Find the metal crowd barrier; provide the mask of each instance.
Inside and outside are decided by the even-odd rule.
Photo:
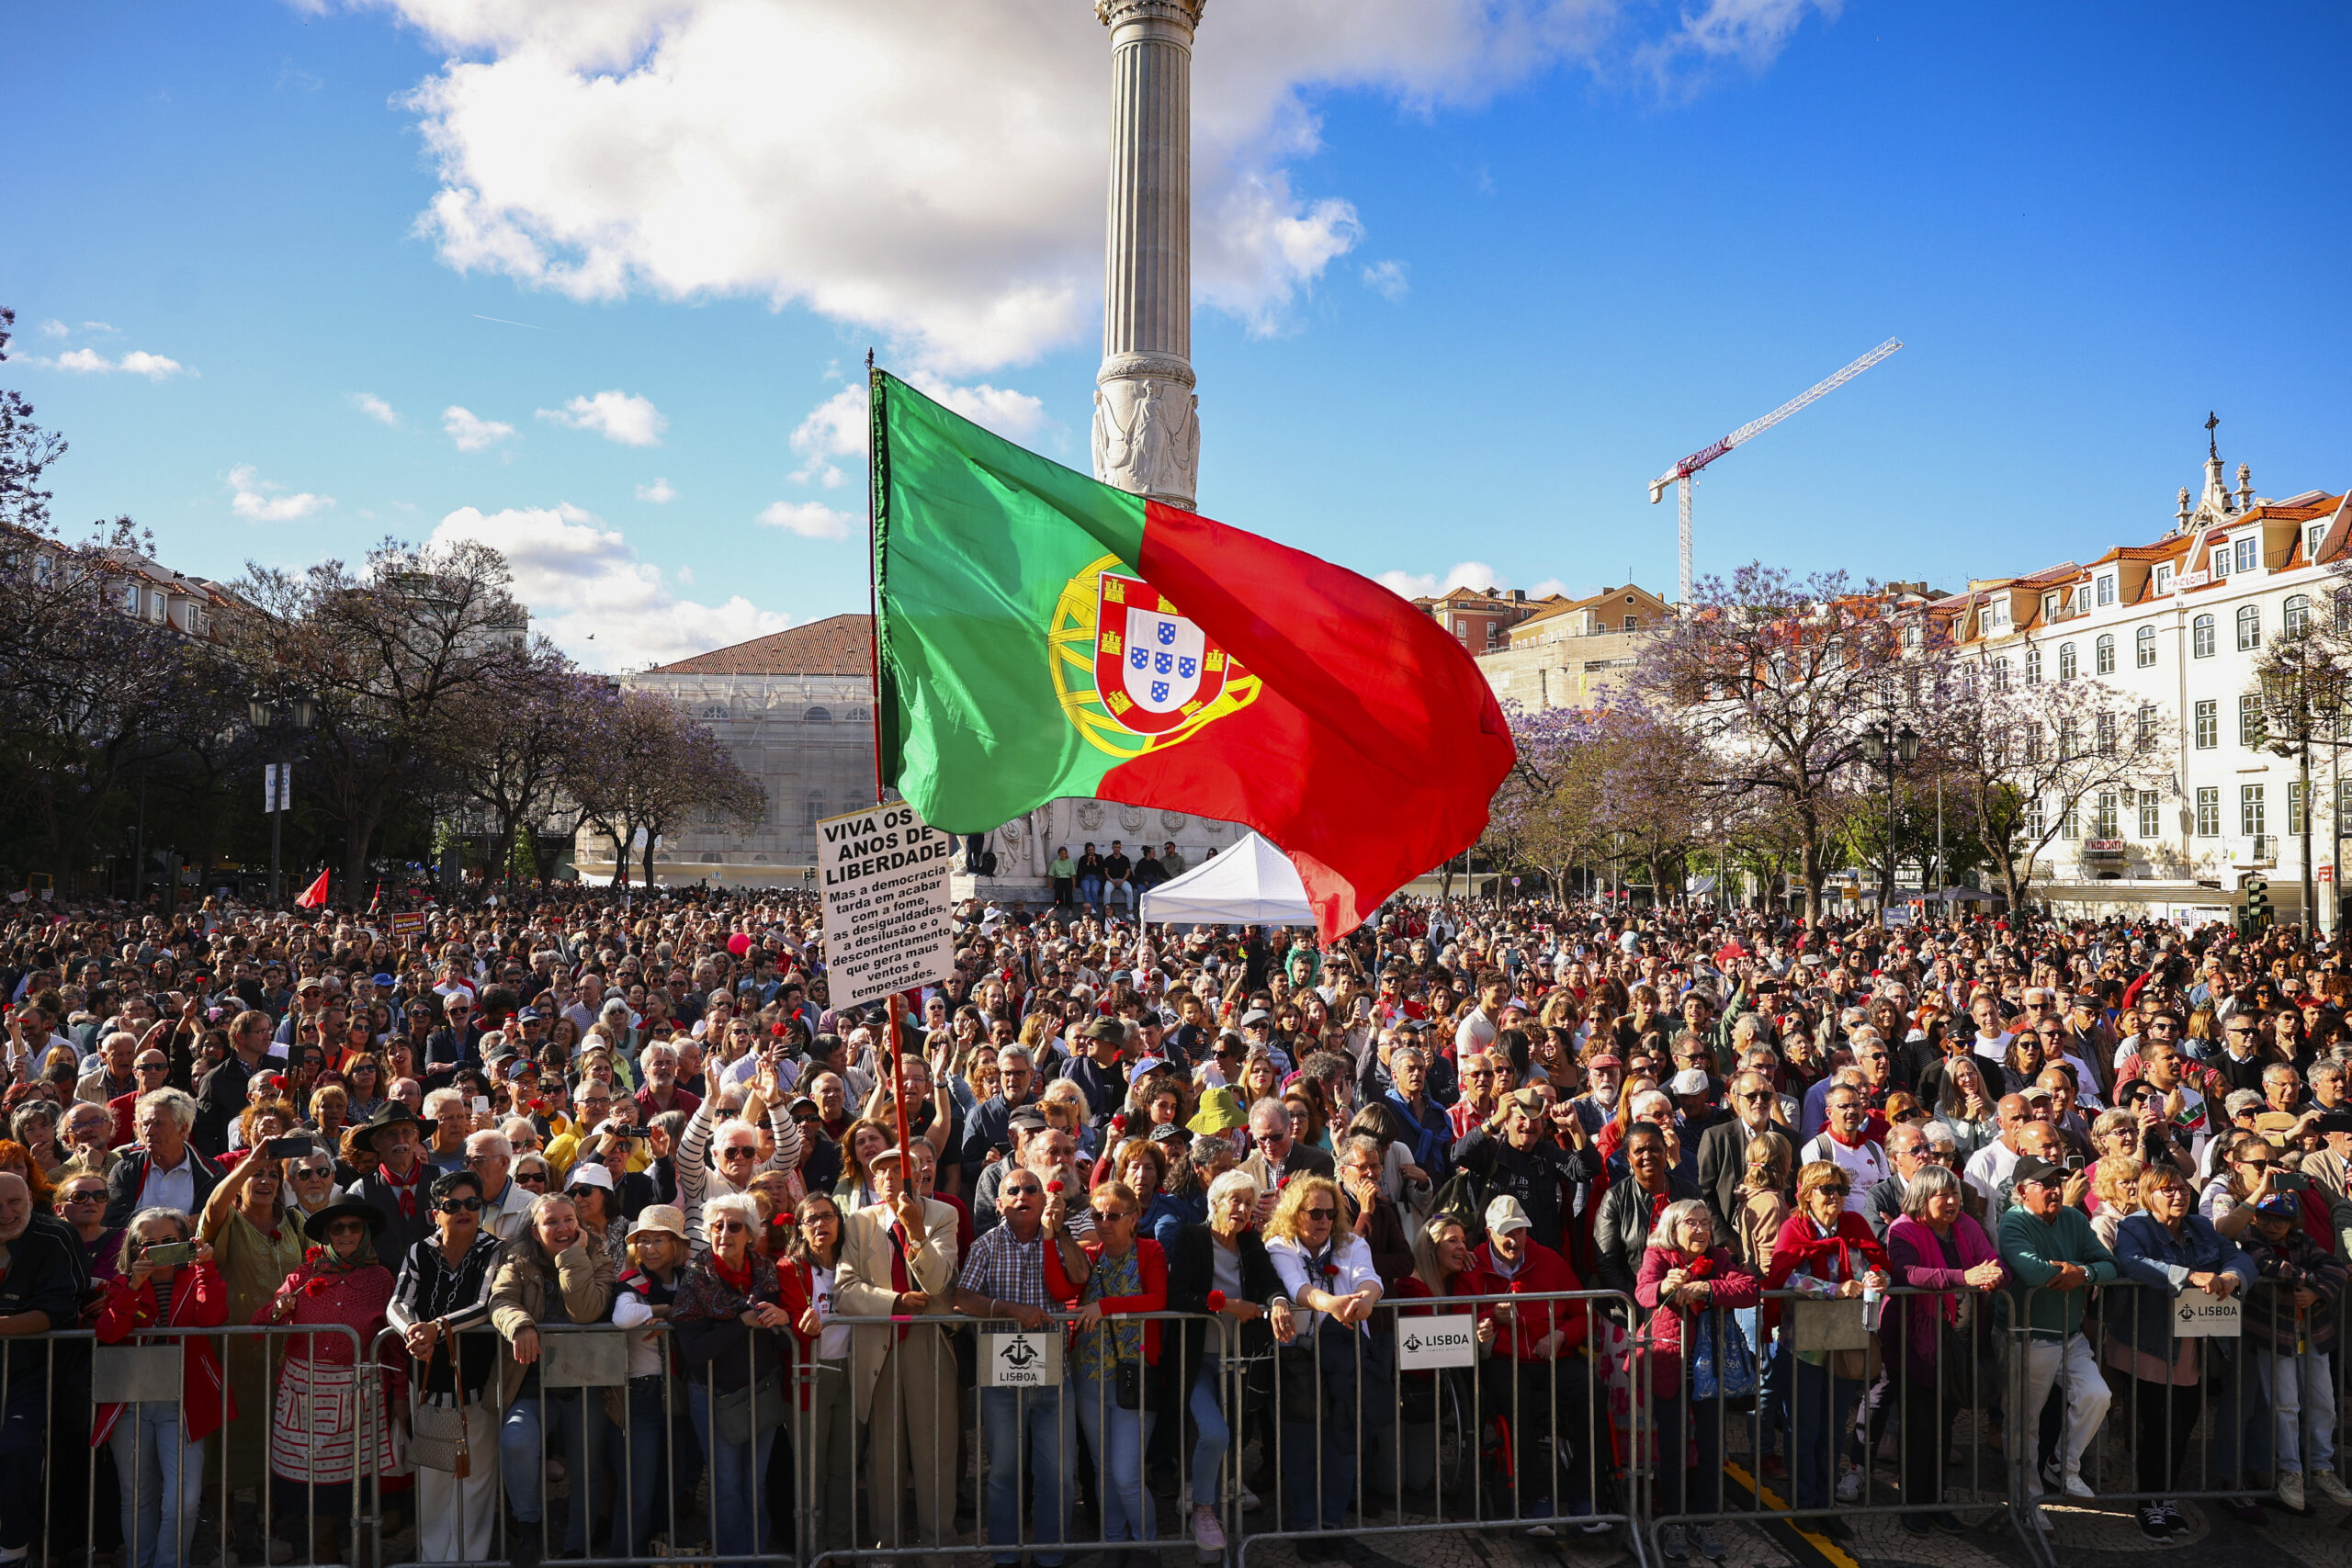
[[[1680,1386],[1645,1389],[1659,1436],[1657,1495],[1679,1492],[1684,1506],[1667,1495],[1642,1525],[1657,1547],[1666,1529],[1780,1524],[1818,1536],[1827,1521],[1871,1516],[1911,1517],[1914,1529],[1954,1531],[1996,1524],[2010,1514],[2007,1467],[1990,1447],[1988,1425],[2000,1409],[1998,1375],[1986,1363],[1996,1344],[1988,1292],[1939,1292],[1897,1287],[1873,1302],[1795,1290],[1765,1292],[1758,1310],[1718,1310],[1684,1319]],[[1717,1382],[1711,1398],[1696,1395],[1692,1340],[1713,1335]],[[1734,1337],[1754,1364],[1753,1392],[1735,1395],[1722,1369],[1736,1363]],[[1896,1447],[1892,1466],[1880,1463],[1878,1451],[1891,1437]],[[1668,1470],[1690,1476],[1681,1487],[1666,1484]],[[1656,1359],[1645,1357],[1646,1373],[1656,1377]],[[1955,1452],[1964,1474],[1953,1475]]]
[[[140,1331],[115,1344],[98,1344],[91,1329],[57,1330],[0,1341],[0,1547],[26,1545],[35,1564],[92,1563],[103,1552],[127,1563],[184,1568],[192,1562],[323,1564],[355,1562],[372,1548],[373,1466],[365,1461],[384,1441],[383,1368],[365,1365],[359,1333],[345,1325],[266,1325]],[[192,1442],[185,1438],[189,1379],[209,1382],[188,1354],[198,1341],[208,1346],[224,1378],[200,1397],[217,1404],[220,1426]],[[284,1368],[336,1341],[353,1370],[350,1376],[299,1374],[289,1397]],[[356,1481],[320,1481],[318,1472],[342,1462]],[[302,1478],[279,1473],[279,1461],[303,1467]]]
[[[1245,1382],[1263,1393],[1269,1411],[1258,1432],[1283,1502],[1272,1529],[1252,1529],[1237,1545],[1237,1563],[1261,1543],[1465,1530],[1626,1532],[1637,1562],[1647,1562],[1637,1518],[1641,1443],[1649,1427],[1637,1390],[1634,1303],[1621,1292],[1583,1291],[1383,1300],[1364,1325],[1340,1325],[1317,1314],[1313,1334],[1251,1358]]]

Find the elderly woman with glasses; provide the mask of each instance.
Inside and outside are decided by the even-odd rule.
[[[729,1193],[708,1199],[702,1210],[707,1252],[686,1271],[670,1312],[680,1358],[686,1372],[689,1418],[709,1458],[712,1497],[727,1503],[714,1508],[714,1551],[721,1559],[756,1555],[768,1550],[769,1524],[764,1482],[777,1430],[784,1418],[783,1389],[794,1353],[786,1337],[795,1324],[782,1302],[777,1267],[752,1242],[762,1223],[757,1204],[748,1194]]]
[[[282,1163],[256,1146],[228,1170],[206,1203],[197,1229],[212,1249],[225,1287],[230,1321],[248,1324],[270,1303],[281,1282],[303,1265],[305,1247],[297,1215],[289,1219]],[[229,1420],[226,1483],[232,1501],[232,1539],[241,1555],[259,1552],[262,1545],[257,1497],[266,1482],[266,1439],[257,1440],[268,1409],[273,1348],[259,1337],[243,1337],[228,1342],[228,1376],[238,1413]]]
[[[1939,1501],[1944,1444],[1960,1413],[1940,1397],[1948,1374],[1959,1370],[1943,1364],[1946,1354],[1965,1355],[1973,1403],[1986,1391],[1979,1369],[1993,1365],[1992,1326],[1979,1297],[2007,1283],[2008,1275],[1991,1236],[1963,1211],[1967,1190],[1953,1170],[1932,1162],[1912,1172],[1904,1190],[1900,1216],[1890,1223],[1885,1240],[1890,1272],[1898,1285],[1939,1293],[1896,1299],[1883,1314],[1882,1334],[1896,1383],[1887,1403],[1900,1413],[1903,1431],[1902,1501],[1908,1506]],[[1962,1527],[1950,1515],[1905,1512],[1904,1529],[1919,1536],[1937,1527],[1958,1532]]]
[[[281,1511],[311,1517],[313,1562],[334,1562],[335,1522],[355,1517],[354,1483],[399,1474],[386,1402],[388,1381],[404,1391],[404,1378],[390,1359],[379,1365],[374,1350],[393,1291],[393,1274],[377,1256],[374,1242],[387,1222],[379,1209],[347,1199],[309,1217],[303,1231],[313,1244],[253,1321],[293,1329],[326,1330],[271,1337],[284,1350],[271,1432],[269,1462]],[[359,1450],[364,1438],[373,1452]]]
[[[1092,1193],[1094,1236],[1080,1243],[1092,1269],[1078,1293],[1075,1386],[1078,1423],[1098,1468],[1094,1492],[1101,1501],[1104,1540],[1152,1544],[1158,1538],[1151,1496],[1144,1483],[1144,1457],[1157,1413],[1162,1325],[1159,1321],[1119,1324],[1107,1318],[1168,1310],[1168,1267],[1160,1244],[1140,1233],[1144,1209],[1141,1198],[1127,1183],[1114,1179],[1097,1187]],[[1048,1292],[1059,1300],[1069,1292],[1057,1247],[1044,1248]]]
[[[1836,1163],[1816,1159],[1799,1171],[1795,1207],[1775,1239],[1766,1282],[1768,1290],[1802,1289],[1848,1298],[1886,1287],[1886,1254],[1861,1214],[1847,1207],[1851,1178]],[[1840,1367],[1838,1358],[1857,1352],[1797,1351],[1792,1396],[1792,1469],[1797,1507],[1826,1510],[1832,1504],[1833,1456],[1862,1390],[1864,1367]],[[1832,1518],[1820,1521],[1820,1532],[1838,1540],[1851,1539],[1844,1522]]]

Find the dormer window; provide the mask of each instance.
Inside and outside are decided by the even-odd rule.
[[[2324,522],[2310,525],[2306,531],[2305,553],[2306,564],[2316,563],[2328,526]]]
[[[2041,615],[2045,622],[2053,620],[2058,616],[2061,600],[2061,595],[2055,592],[2044,592],[2042,597]]]
[[[2217,581],[2227,579],[2231,571],[2232,551],[2226,543],[2213,548],[2211,554],[2211,576]]]
[[[2090,607],[2090,586],[2085,583],[2075,591],[2075,609],[2076,614],[2087,614]]]
[[[2096,581],[2096,603],[2102,607],[2115,604],[2118,595],[2118,581],[2115,573],[2107,573],[2099,576]]]
[[[2236,540],[2234,547],[2234,570],[2240,573],[2249,572],[2255,570],[2257,564],[2256,556],[2258,542],[2255,536],[2249,536]]]
[[[2154,592],[2159,594],[2170,593],[2174,589],[2175,569],[2171,564],[2160,564],[2154,570]]]
[[[1987,613],[1989,628],[1995,631],[2007,631],[2010,626],[2010,609],[2007,599],[1997,599],[1988,608]]]

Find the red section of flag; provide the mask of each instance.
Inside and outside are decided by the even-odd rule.
[[[1432,619],[1379,584],[1311,556],[1184,511],[1148,502],[1139,574],[1265,684],[1259,699],[1178,744],[1114,767],[1102,780],[1101,797],[1242,821],[1281,847],[1298,868],[1327,942],[1362,923],[1396,887],[1459,853],[1485,830],[1491,797],[1516,759],[1508,727],[1484,676],[1461,643]]]
[[[298,906],[306,908],[314,908],[322,907],[328,901],[330,872],[322,870],[315,880],[296,900]]]

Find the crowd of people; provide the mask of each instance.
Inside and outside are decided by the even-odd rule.
[[[103,1514],[130,1568],[355,1558],[363,1515],[413,1517],[418,1561],[931,1548],[1055,1564],[1081,1540],[1120,1556],[1173,1538],[1220,1557],[1233,1525],[1295,1531],[1308,1561],[1386,1505],[1439,1501],[1436,1428],[1463,1385],[1396,1365],[1397,1320],[1458,1310],[1476,1325],[1468,1422],[1479,1515],[1550,1534],[1623,1517],[1629,1472],[1652,1468],[1664,1555],[1722,1560],[1727,1444],[1833,1540],[1853,1502],[1894,1502],[1913,1532],[1962,1528],[1940,1493],[1957,1432],[2011,1457],[2029,1499],[2125,1497],[2151,1541],[2186,1531],[2179,1491],[2214,1495],[2241,1519],[2352,1500],[2335,1468],[2335,1346],[2346,1283],[2352,985],[2340,947],[2294,932],[1993,916],[1926,929],[1600,903],[1396,901],[1351,935],[1134,928],[1076,862],[1050,908],[975,903],[958,912],[956,970],[891,1019],[867,999],[830,997],[814,899],[690,890],[626,901],[588,889],[394,919],[376,911],[40,909],[0,930],[7,1012],[0,1232],[0,1568]],[[185,1343],[181,1401],[88,1408],[85,1364],[29,1335],[74,1326]],[[1054,1338],[1053,1378],[999,1387],[978,1348],[1014,1332]],[[583,1378],[565,1342],[591,1325],[623,1331],[626,1374]],[[1829,1348],[1799,1323],[1860,1324]],[[2102,1433],[2131,1465],[2100,1470]]]

